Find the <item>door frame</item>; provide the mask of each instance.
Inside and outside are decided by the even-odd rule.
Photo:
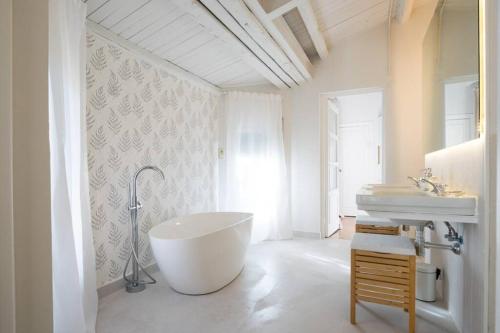
[[[325,115],[326,119],[325,124],[325,138],[326,142],[325,149],[325,179],[322,183],[325,187],[326,202],[325,203],[325,233],[324,238],[331,236],[340,230],[340,211],[339,213],[340,206],[337,207],[338,228],[335,231],[331,232],[330,227],[330,223],[332,219],[330,215],[332,211],[330,204],[332,202],[330,189],[331,181],[330,177],[331,175],[331,158],[330,154],[331,150],[331,133],[332,128],[330,128],[330,112],[334,112],[336,114],[335,127],[335,141],[337,146],[335,149],[336,159],[335,163],[336,173],[336,192],[337,202],[340,201],[339,173],[340,165],[339,161],[340,133],[340,109],[335,106],[335,102],[328,98],[325,103],[327,103]],[[331,110],[335,107],[336,110]]]
[[[319,133],[320,139],[320,229],[320,238],[325,238],[327,234],[328,222],[328,184],[326,183],[328,170],[328,124],[327,120],[328,104],[328,100],[337,97],[350,95],[363,94],[378,92],[382,93],[382,118],[381,131],[382,137],[381,148],[382,152],[381,156],[382,170],[382,182],[385,182],[386,176],[386,154],[385,117],[387,105],[385,94],[385,88],[381,87],[369,87],[371,88],[366,88],[320,93],[319,95],[320,121],[319,125],[320,129]]]

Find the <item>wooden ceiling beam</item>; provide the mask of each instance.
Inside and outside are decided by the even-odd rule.
[[[296,67],[294,63],[288,55],[269,33],[260,21],[254,14],[245,4],[242,0],[219,0],[240,24],[257,44],[270,55],[273,59],[297,84],[303,82],[305,79],[301,72]]]
[[[281,48],[299,71],[306,81],[307,80],[311,79],[312,65],[304,50],[298,41],[288,25],[281,16],[275,18],[266,12],[258,0],[245,0],[245,3],[259,20],[276,42]]]
[[[198,1],[175,0],[171,0],[178,8],[190,15],[210,33],[224,42],[246,63],[253,68],[260,74],[268,80],[274,85],[280,88],[288,87],[292,85],[282,78],[279,74],[260,59],[245,45],[226,27],[220,23],[218,19]]]
[[[199,0],[221,22],[259,59],[273,72],[277,75],[290,87],[297,86],[297,84],[303,80],[302,76],[262,26],[252,13],[245,5],[242,0]]]
[[[298,7],[299,3],[303,0],[291,0],[276,9],[275,9],[268,13],[269,18],[271,19],[275,19],[280,17]]]
[[[300,13],[314,45],[321,59],[325,59],[328,55],[328,49],[324,38],[319,28],[317,20],[313,9],[309,0],[301,0],[298,6],[298,9]]]
[[[283,15],[297,8],[300,14],[317,52],[321,59],[325,59],[328,55],[328,49],[324,38],[319,28],[318,22],[311,4],[309,0],[291,0],[268,13],[259,15],[255,14],[262,20],[281,20]],[[258,11],[259,7],[265,12],[258,0],[244,0],[247,4],[255,13],[254,9]],[[283,22],[279,22],[281,29],[283,29]],[[413,0],[406,0],[409,1]]]

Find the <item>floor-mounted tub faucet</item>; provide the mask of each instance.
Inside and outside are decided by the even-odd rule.
[[[124,269],[123,276],[124,280],[127,282],[126,287],[127,292],[139,292],[145,289],[146,284],[153,284],[157,281],[140,265],[138,253],[139,247],[139,242],[138,223],[137,221],[138,211],[143,207],[137,197],[137,179],[142,172],[146,170],[152,170],[160,174],[160,175],[164,181],[165,179],[164,173],[157,167],[153,166],[145,166],[136,171],[129,184],[129,209],[131,216],[131,220],[132,232],[130,240],[131,240],[131,252]],[[147,277],[149,277],[150,281],[139,280],[139,270],[142,270]],[[126,276],[128,265],[132,259],[132,277],[130,278]]]

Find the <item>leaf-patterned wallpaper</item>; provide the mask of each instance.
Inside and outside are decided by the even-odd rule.
[[[87,35],[87,63],[86,68],[87,90],[87,123],[88,161],[93,232],[96,255],[97,281],[98,288],[120,278],[130,251],[130,222],[128,209],[128,185],[131,177],[138,168],[145,165],[157,165],[164,171],[166,178],[164,182],[154,173],[145,172],[139,179],[138,194],[144,208],[140,213],[140,259],[143,265],[150,265],[154,260],[147,236],[149,229],[160,222],[176,216],[203,211],[212,211],[216,209],[217,128],[217,115],[218,95],[195,83],[177,77],[164,68],[156,66],[140,58],[123,48],[89,31]]]

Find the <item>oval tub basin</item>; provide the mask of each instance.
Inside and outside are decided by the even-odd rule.
[[[216,291],[224,287],[236,278],[243,268],[251,234],[253,215],[246,213],[219,212],[195,214],[171,219],[152,228],[149,232],[149,236],[154,256],[161,272],[171,287],[178,292],[185,294],[204,294]]]

